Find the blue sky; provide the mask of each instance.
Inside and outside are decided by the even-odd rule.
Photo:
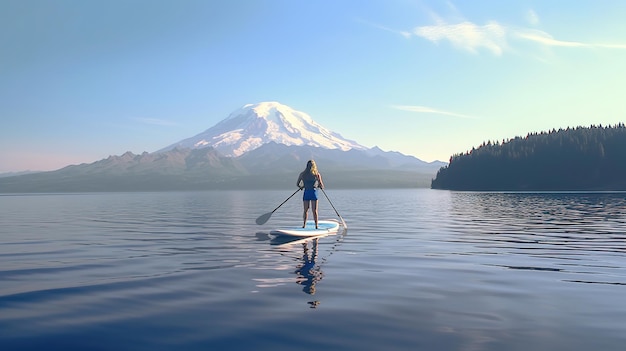
[[[452,154],[464,152],[488,140],[500,140],[566,126],[610,125],[626,121],[626,24],[626,0],[569,1],[523,0],[500,1],[319,0],[315,1],[280,0],[180,1],[135,0],[91,1],[1,0],[0,9],[0,172],[57,169],[70,164],[87,163],[126,152],[151,152],[208,129],[244,104],[275,100],[311,115],[318,123],[366,146],[398,151],[429,161],[447,161]]]

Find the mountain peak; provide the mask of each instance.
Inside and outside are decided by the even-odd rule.
[[[273,101],[268,102],[262,102],[254,104],[247,104],[243,106],[240,110],[252,110],[260,117],[267,117],[271,115],[273,111],[278,111],[292,113],[294,110],[290,107],[286,105]]]
[[[345,139],[340,135],[316,123],[309,115],[278,102],[261,102],[254,104],[247,104],[231,113],[228,117],[209,129],[193,137],[186,139],[158,151],[160,152],[167,151],[177,147],[190,148],[194,149],[208,147],[213,147],[221,153],[227,156],[239,156],[270,142],[274,142],[286,145],[307,145],[331,149],[340,149],[346,151],[352,149],[368,149],[353,141]]]

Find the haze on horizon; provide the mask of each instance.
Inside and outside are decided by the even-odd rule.
[[[312,2],[237,0],[225,2],[195,1],[175,2],[140,0],[126,1],[8,0],[0,2],[0,76],[0,172],[57,169],[70,164],[88,163],[126,152],[151,152],[208,129],[245,104],[274,100],[308,114],[319,124],[365,146],[398,151],[425,161],[446,160],[453,154],[466,151],[488,140],[502,140],[529,133],[576,126],[613,125],[626,120],[622,93],[626,88],[626,28],[623,24],[626,2],[585,0],[573,2],[519,1],[370,1],[318,1]]]

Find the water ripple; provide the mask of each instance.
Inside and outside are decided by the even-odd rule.
[[[301,201],[290,201],[274,214],[269,224],[258,227],[253,221],[289,196],[280,191],[173,193],[68,194],[2,197],[0,208],[0,349],[40,349],[48,346],[69,349],[161,350],[174,349],[197,350],[226,348],[288,350],[297,346],[339,350],[362,349],[402,349],[489,350],[518,349],[621,350],[626,339],[626,308],[622,302],[626,284],[626,193],[478,193],[406,189],[327,191],[349,226],[349,232],[301,242],[284,242],[270,238],[268,229],[301,221]],[[336,218],[329,203],[320,202],[321,218]]]

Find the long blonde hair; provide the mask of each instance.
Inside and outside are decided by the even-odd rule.
[[[307,173],[311,174],[317,177],[318,173],[319,174],[316,164],[314,160],[309,160],[307,163],[304,173],[306,174]]]

